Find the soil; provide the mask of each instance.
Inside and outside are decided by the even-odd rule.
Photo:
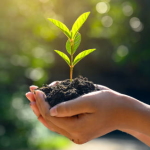
[[[90,92],[96,91],[100,90],[95,86],[94,86],[93,82],[89,81],[87,81],[89,80],[85,77],[80,76],[72,80],[72,82],[71,83],[69,79],[64,80],[53,86],[46,85],[42,85],[44,86],[38,89],[42,91],[46,94],[46,100],[49,104],[52,107],[59,103],[71,100],[80,96],[86,94]]]

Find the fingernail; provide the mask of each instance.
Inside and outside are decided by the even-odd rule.
[[[25,95],[28,99],[28,94],[31,92],[27,92]]]
[[[27,95],[31,92],[28,92],[24,95]]]
[[[50,109],[50,115],[52,116],[56,116],[57,114],[57,107],[56,106]]]

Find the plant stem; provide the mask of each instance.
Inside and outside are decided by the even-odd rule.
[[[71,50],[70,63],[70,82],[72,82],[73,74],[73,66],[74,68],[73,63],[73,52],[74,40],[72,39],[70,39],[71,46]]]
[[[70,82],[72,82],[73,74],[73,67],[70,67]]]
[[[70,64],[70,82],[72,82],[73,74],[73,55],[71,55],[70,61],[71,59]]]

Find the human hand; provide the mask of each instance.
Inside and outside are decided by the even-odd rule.
[[[69,138],[70,136],[70,140],[72,140],[70,134],[65,131],[61,128],[60,128],[52,123],[52,122],[47,120],[42,116],[44,116],[42,112],[41,112],[38,110],[45,109],[47,106],[47,111],[50,107],[49,104],[44,100],[45,103],[43,108],[42,105],[40,108],[40,103],[38,106],[38,102],[37,100],[38,98],[42,99],[45,99],[45,95],[43,92],[39,91],[38,90],[38,95],[39,95],[37,99],[35,95],[35,91],[36,91],[38,87],[33,85],[34,86],[30,86],[30,92],[26,93],[26,96],[30,102],[30,106],[33,111],[37,117],[38,120],[46,127],[50,130],[54,132],[58,133],[65,136]],[[54,81],[56,82],[52,82],[49,86],[51,86],[55,85],[59,83],[59,81]]]
[[[98,85],[101,90],[102,91],[94,92],[90,93],[82,96],[74,100],[59,104],[57,106],[53,108],[49,111],[49,105],[45,102],[44,98],[44,94],[40,91],[37,90],[35,96],[36,100],[36,104],[40,114],[44,121],[49,126],[53,125],[53,130],[62,134],[66,136],[74,142],[79,144],[84,143],[92,139],[103,135],[116,129],[116,123],[114,107],[116,107],[114,102],[120,94],[106,87]],[[56,112],[57,109],[57,117],[51,116],[55,115],[51,113]],[[62,130],[60,133],[60,129]],[[61,112],[61,114],[58,113]],[[69,107],[72,106],[74,107]],[[62,118],[57,118],[60,117]],[[100,118],[99,120],[97,119]],[[52,129],[51,127],[50,130]],[[59,132],[58,130],[59,127]]]
[[[34,94],[34,90],[35,90],[39,87],[32,85],[34,86],[30,86],[30,92],[28,92],[25,94],[27,98],[30,102],[30,106],[32,110],[37,117],[38,120],[45,126],[49,129],[52,130],[52,128],[48,125],[46,121],[42,116],[40,113],[36,103],[36,100]]]
[[[149,145],[150,137],[144,133],[139,132],[133,128],[134,129],[123,128],[119,128],[119,122],[123,117],[119,118],[120,114],[126,114],[126,112],[120,113],[117,111],[119,106],[117,105],[122,103],[123,105],[122,106],[129,103],[129,105],[136,103],[141,104],[140,102],[130,97],[126,96],[125,97],[125,103],[123,104],[122,99],[124,99],[122,95],[122,94],[116,92],[106,87],[98,85],[98,86],[101,90],[101,92],[95,92],[87,94],[76,99],[75,100],[59,104],[58,105],[54,107],[49,111],[48,106],[49,108],[48,104],[46,107],[44,99],[42,96],[44,94],[40,91],[37,92],[35,97],[31,92],[30,92],[26,94],[29,100],[34,102],[31,107],[36,113],[35,114],[41,117],[38,117],[41,122],[49,129],[59,133],[66,136],[74,142],[79,144],[87,142],[89,140],[107,133],[113,130],[118,129],[122,131],[126,132],[132,135],[140,140],[146,144]],[[113,114],[108,115],[110,110],[107,113],[107,109],[105,109],[105,106],[110,107],[110,104],[112,108]],[[35,88],[35,86],[31,86],[30,89],[32,92]],[[110,100],[114,103],[113,104],[112,106],[107,99],[112,99]],[[35,104],[35,100],[36,98],[38,102],[39,100],[39,105]],[[98,104],[101,104],[102,110],[96,109],[96,108],[100,108]],[[62,117],[63,119],[52,117],[54,115],[58,117]],[[93,130],[93,126],[95,123],[96,130]],[[101,115],[96,115],[100,110]],[[97,97],[99,102],[95,103]],[[90,106],[90,101],[93,101]],[[43,108],[43,109],[39,106],[40,104]],[[57,83],[53,82],[52,85]],[[99,118],[102,120],[98,121],[98,119]],[[46,108],[47,106],[47,110],[46,112]],[[91,109],[91,108],[95,108],[95,109]],[[104,113],[106,110],[106,114]],[[102,103],[100,102],[105,101]],[[129,115],[131,115],[130,112]],[[96,111],[93,110],[98,110]],[[100,131],[102,130],[103,132]]]

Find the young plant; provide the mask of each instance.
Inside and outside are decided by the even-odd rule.
[[[80,53],[74,58],[74,55],[81,42],[81,34],[78,32],[81,27],[87,19],[90,13],[91,12],[86,12],[79,16],[73,25],[71,30],[68,29],[66,25],[59,21],[54,19],[48,18],[48,20],[52,22],[54,24],[66,35],[68,39],[66,43],[66,49],[70,56],[70,58],[64,53],[58,50],[53,50],[62,57],[66,62],[69,65],[70,69],[70,81],[72,81],[73,73],[74,66],[82,59],[86,56],[92,52],[96,50],[97,49],[91,49],[85,50]]]

